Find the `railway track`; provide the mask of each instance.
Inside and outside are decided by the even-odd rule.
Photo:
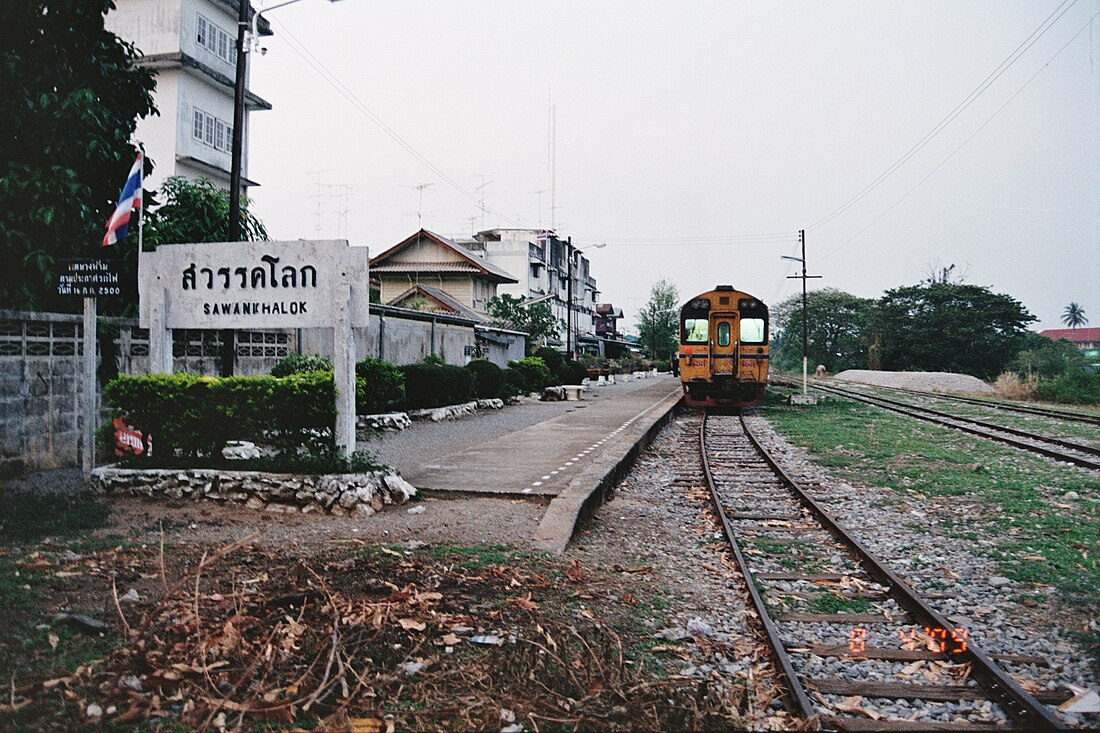
[[[1094,425],[1100,425],[1100,417],[1091,415],[1013,403],[954,394],[934,392],[905,388],[874,385],[878,389],[888,390],[921,397],[976,405],[992,409],[1057,419]]]
[[[1041,659],[1005,655],[996,660],[971,643],[968,631],[949,622],[848,532],[776,463],[760,444],[743,418],[735,416],[704,416],[699,434],[704,476],[734,556],[744,578],[778,670],[787,687],[787,703],[791,713],[839,730],[1057,730],[1063,727],[1046,703],[1059,703],[1070,695],[1061,693],[1045,694],[1040,700],[1025,691],[998,663],[1043,664]],[[841,659],[843,674],[837,672],[822,660]],[[913,682],[922,667],[923,683]]]
[[[814,389],[845,397],[938,425],[955,429],[1086,468],[1100,471],[1100,448],[973,419],[961,417],[937,410],[830,384],[814,383]],[[791,385],[795,383],[777,379],[778,384]]]

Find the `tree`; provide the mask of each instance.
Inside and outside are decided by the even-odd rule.
[[[491,297],[486,306],[486,312],[492,319],[493,325],[527,333],[526,352],[530,353],[534,343],[557,333],[557,322],[547,302],[528,303],[526,297],[517,297],[507,294]]]
[[[656,360],[667,361],[677,349],[679,318],[679,296],[677,288],[665,279],[660,279],[652,286],[650,298],[638,315],[638,328],[640,339],[640,344],[650,358]]]
[[[867,364],[868,333],[875,302],[832,288],[825,288],[807,293],[807,350],[810,369],[820,363],[833,373],[854,368],[864,368]],[[795,294],[775,305],[770,312],[773,334],[771,356],[772,364],[781,370],[800,369],[802,353],[802,295]]]
[[[1065,308],[1061,321],[1065,325],[1073,329],[1075,329],[1080,326],[1088,324],[1088,320],[1085,316],[1085,310],[1078,303],[1072,302]]]
[[[1082,351],[1073,343],[1065,339],[1053,340],[1039,334],[1029,332],[1025,336],[1023,349],[1017,355],[1011,366],[1023,378],[1037,377],[1041,379],[1051,379],[1065,373],[1084,369],[1087,361]]]
[[[881,342],[880,354],[882,369],[899,370],[949,371],[969,374],[981,378],[990,378],[1000,374],[1025,344],[1026,325],[1036,320],[1019,302],[1007,295],[995,293],[982,286],[936,282],[888,290],[879,301],[875,319],[873,337]]]
[[[0,3],[0,27],[6,29],[0,55],[0,185],[0,256],[5,264],[0,273],[0,307],[31,309],[73,309],[80,301],[62,301],[50,296],[55,259],[101,254],[99,244],[122,183],[138,152],[131,142],[137,119],[156,112],[151,95],[155,85],[153,71],[133,66],[139,52],[104,28],[104,14],[115,6],[111,0],[25,0]]]
[[[161,205],[146,215],[144,239],[146,245],[156,246],[161,244],[215,242],[228,242],[230,198],[229,192],[206,179],[190,180],[174,175],[164,182],[160,190]],[[267,240],[268,234],[262,222],[247,210],[248,201],[242,198],[241,224],[242,236],[248,241]]]

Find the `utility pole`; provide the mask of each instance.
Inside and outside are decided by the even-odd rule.
[[[572,348],[572,324],[573,320],[572,307],[573,262],[573,250],[570,236],[567,240],[567,271],[568,275],[567,282],[567,296],[566,323],[567,327],[566,352],[567,357],[573,359]]]
[[[803,353],[802,364],[803,380],[803,395],[807,395],[808,349],[807,286],[806,279],[817,279],[823,276],[807,275],[805,230],[799,230],[799,241],[801,245],[801,258],[786,256],[781,256],[781,259],[802,262],[802,275],[788,276],[788,279],[802,279],[802,331]]]
[[[235,75],[233,129],[231,148],[230,204],[228,232],[228,241],[235,242],[241,240],[240,208],[243,150],[243,132],[245,113],[245,82],[247,74],[247,34],[249,27],[249,11],[251,7],[249,0],[238,0],[239,7],[236,49],[237,53]],[[234,375],[236,348],[235,330],[224,328],[221,332],[222,349],[221,360],[221,376],[228,377]]]

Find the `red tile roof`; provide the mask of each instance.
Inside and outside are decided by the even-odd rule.
[[[1100,327],[1095,327],[1091,328],[1079,328],[1049,329],[1040,331],[1040,335],[1045,336],[1054,340],[1065,339],[1075,343],[1084,343],[1100,341]]]

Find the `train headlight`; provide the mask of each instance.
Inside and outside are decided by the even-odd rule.
[[[709,300],[704,298],[698,298],[693,300],[692,300],[690,304],[692,308],[703,310],[708,310],[711,304]]]

